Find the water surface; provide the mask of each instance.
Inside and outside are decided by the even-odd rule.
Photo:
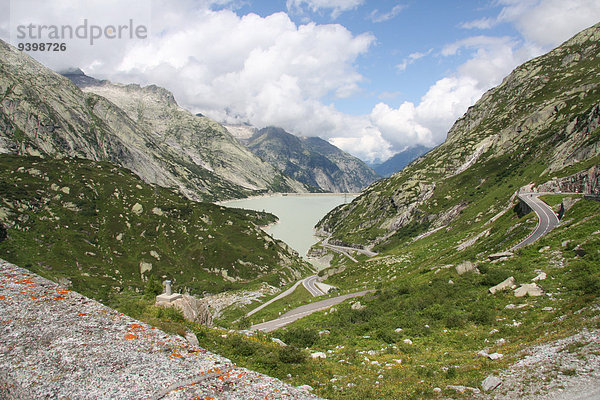
[[[223,202],[221,204],[228,207],[270,212],[279,218],[279,222],[263,229],[270,235],[285,242],[304,257],[311,246],[317,242],[318,238],[314,236],[314,226],[330,211],[339,205],[350,202],[357,195],[345,194],[311,194],[307,195],[275,195]]]

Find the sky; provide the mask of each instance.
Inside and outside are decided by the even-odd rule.
[[[84,0],[0,0],[0,38],[14,45],[44,41],[67,43],[66,51],[28,51],[30,55],[55,71],[77,66],[90,76],[122,83],[156,84],[172,91],[181,107],[225,123],[247,123],[256,127],[279,126],[294,134],[319,137],[368,162],[380,162],[411,145],[435,146],[443,142],[452,124],[489,89],[497,85],[517,66],[552,49],[578,32],[600,21],[600,0],[214,0]],[[65,38],[64,26],[75,28],[83,25],[80,37]],[[63,27],[63,37],[50,37],[50,26]],[[93,40],[92,24],[104,34]],[[112,27],[125,26],[118,37]]]

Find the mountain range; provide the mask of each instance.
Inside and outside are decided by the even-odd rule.
[[[50,70],[8,44],[0,42],[0,183],[2,202],[0,206],[0,257],[23,266],[100,300],[110,302],[126,293],[141,293],[149,281],[172,278],[180,290],[196,295],[264,284],[284,285],[312,271],[312,267],[285,244],[265,234],[258,226],[277,221],[274,215],[229,209],[197,200],[215,200],[278,191],[308,191],[306,186],[284,175],[246,149],[219,124],[207,118],[195,116],[179,107],[170,92],[156,86],[122,85],[94,79],[74,70],[67,73],[83,90],[66,78]]]
[[[77,71],[69,71],[68,76],[83,88],[79,88],[68,79],[48,69],[4,42],[0,42],[0,85],[3,90],[2,100],[5,105],[0,111],[0,152],[5,153],[58,157],[76,157],[99,161],[109,161],[131,170],[147,182],[175,188],[190,199],[210,201],[271,192],[306,192],[307,187],[285,176],[270,165],[260,160],[232,137],[224,127],[208,118],[196,116],[178,106],[171,92],[157,86],[121,85],[86,77]]]
[[[550,398],[549,391],[561,397],[564,385],[597,388],[600,282],[600,86],[600,27],[598,23],[555,49],[516,68],[501,84],[485,93],[449,130],[446,141],[387,178],[372,182],[356,199],[331,211],[316,227],[323,240],[312,249],[330,265],[318,273],[320,278],[347,295],[360,291],[365,295],[309,315],[267,335],[192,327],[204,347],[214,346],[241,365],[255,367],[296,384],[307,384],[320,396],[333,399],[494,398]],[[356,190],[375,175],[319,139],[296,137],[279,128],[238,127],[237,135],[247,141],[247,149],[218,123],[179,108],[170,92],[155,86],[124,85],[84,78],[77,70],[69,73],[81,88],[0,42],[0,191],[0,256],[90,295],[142,314],[140,298],[154,280],[175,276],[178,287],[193,294],[260,287],[263,281],[281,288],[315,271],[306,262],[257,227],[276,221],[273,215],[231,209],[184,198],[218,199],[279,190]],[[220,322],[229,328],[247,326],[313,300],[299,282],[288,297],[263,297],[266,307],[244,318],[257,302],[236,303],[223,311]],[[542,222],[520,198],[534,193],[561,222],[530,245],[518,246]],[[190,325],[149,308],[149,318],[179,329],[182,336]]]
[[[378,175],[362,161],[334,146],[325,140],[315,137],[299,137],[291,134],[280,128],[268,127],[257,131],[249,138],[244,141],[250,150],[256,155],[287,175],[305,184],[326,192],[358,192],[379,178]]]
[[[317,224],[324,241],[312,248],[315,254],[329,253],[332,265],[318,274],[345,294],[371,288],[374,292],[355,301],[310,316],[273,334],[288,338],[287,332],[315,333],[310,349],[325,354],[318,371],[305,373],[305,380],[325,398],[347,399],[479,398],[483,399],[562,398],[593,397],[598,385],[598,352],[600,281],[600,68],[600,23],[582,32],[555,49],[516,68],[501,84],[485,93],[449,130],[446,141],[397,173],[368,187],[350,203],[336,208]],[[536,196],[545,204],[538,217],[522,198]],[[545,234],[534,242],[520,246],[539,225]],[[561,218],[554,228],[544,222],[553,214]]]
[[[389,177],[395,173],[400,171],[414,160],[428,152],[432,148],[421,145],[417,145],[406,148],[402,151],[397,153],[387,160],[381,163],[371,165],[372,169],[379,175],[383,177]]]

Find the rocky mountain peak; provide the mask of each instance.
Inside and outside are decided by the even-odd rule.
[[[299,137],[289,133],[279,127],[270,126],[257,131],[247,142],[248,148],[254,153],[287,175],[303,183],[328,192],[358,192],[373,182],[378,178],[377,174],[362,161],[318,137]]]

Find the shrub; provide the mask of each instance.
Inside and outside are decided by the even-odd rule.
[[[496,311],[491,307],[484,305],[477,305],[471,312],[468,319],[473,322],[477,324],[486,325],[490,325],[495,321],[496,315]]]
[[[318,332],[314,330],[308,328],[298,327],[294,327],[285,331],[282,336],[282,339],[285,343],[302,348],[309,347],[313,345],[318,341],[319,337]]]
[[[446,327],[451,329],[454,328],[460,328],[464,326],[466,322],[466,320],[464,316],[457,312],[450,312],[446,317],[444,321]]]
[[[457,373],[456,368],[454,367],[450,367],[446,372],[446,378],[448,379],[452,379],[456,377]]]
[[[593,262],[589,262],[586,260],[579,260],[572,263],[572,267],[571,271],[572,279],[568,281],[567,286],[571,289],[582,292],[583,294],[590,295],[600,295],[600,267]]]
[[[245,316],[242,316],[237,322],[236,320],[235,327],[236,329],[241,330],[249,329],[251,327],[251,323],[249,319]]]
[[[389,329],[378,329],[375,336],[379,339],[388,344],[395,343],[397,338],[395,333],[391,333]]]
[[[485,273],[480,267],[480,273],[481,271],[484,275],[480,282],[484,286],[494,286],[504,281],[510,276],[510,272],[504,269],[496,268],[488,269]]]
[[[157,318],[162,319],[163,319],[175,322],[182,322],[186,321],[181,311],[173,307],[158,307],[157,316]]]
[[[1,223],[0,226],[0,242],[4,241],[7,237],[7,231],[3,225]]]
[[[284,346],[279,349],[278,356],[279,360],[284,363],[291,364],[300,364],[306,360],[306,354],[300,349],[294,346]]]
[[[149,299],[154,299],[155,296],[160,295],[163,291],[163,287],[162,285],[154,275],[151,275],[148,280],[145,286],[144,291],[144,297],[148,298]]]
[[[231,338],[228,343],[231,348],[233,354],[244,357],[249,357],[255,354],[256,350],[255,346],[247,340],[244,339],[236,335]]]

